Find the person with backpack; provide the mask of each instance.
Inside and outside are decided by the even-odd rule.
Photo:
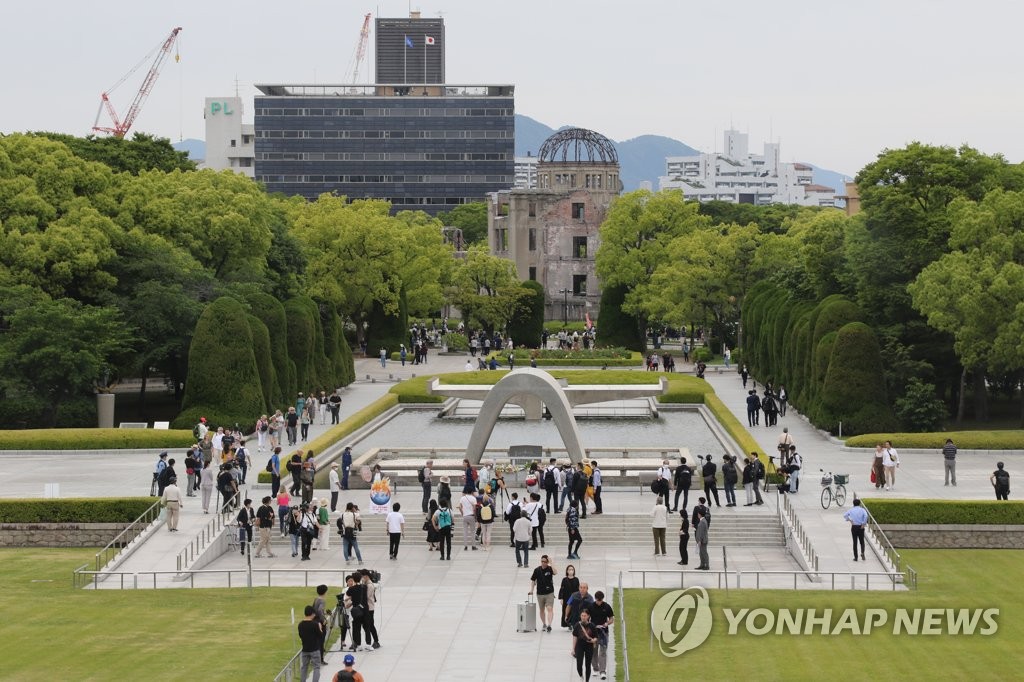
[[[245,484],[247,472],[251,462],[246,448],[244,439],[240,439],[234,453],[236,465],[240,469],[242,483]]]
[[[262,453],[267,443],[269,427],[269,420],[266,414],[262,414],[257,421],[254,430],[258,439],[258,453]]]
[[[319,525],[316,520],[314,513],[306,502],[300,505],[301,517],[299,530],[301,543],[301,561],[310,560],[310,554],[312,547],[312,542],[317,536],[319,532]]]
[[[513,492],[509,503],[504,513],[504,519],[509,526],[510,534],[510,547],[515,547],[514,532],[513,527],[516,520],[521,516],[522,510],[517,492]]]
[[[168,453],[165,451],[160,454],[154,468],[150,496],[158,496],[162,495],[162,489],[159,483],[161,475],[167,466],[167,461]]]
[[[440,501],[438,510],[434,514],[431,521],[440,538],[438,543],[440,554],[440,561],[451,560],[451,542],[453,517],[451,509],[449,507],[449,499],[443,497]]]
[[[205,417],[201,417],[198,423],[193,428],[193,435],[196,442],[202,441],[205,437],[208,431],[207,421]]]
[[[568,501],[572,500],[572,493],[573,471],[571,465],[563,465],[557,473],[559,480],[559,487],[561,491],[559,498],[559,503],[555,513],[561,513]]]
[[[432,473],[433,461],[428,459],[418,472],[417,477],[422,489],[422,496],[421,507],[423,514],[427,513],[432,491]]]
[[[726,454],[723,457],[723,462],[722,469],[725,495],[727,503],[725,507],[737,507],[735,495],[735,486],[738,481],[739,475],[736,465],[730,455]]]
[[[464,482],[463,493],[470,494],[476,492],[477,487],[476,483],[478,474],[469,463],[468,459],[463,459],[464,473]]]
[[[535,550],[538,548],[538,529],[540,521],[539,516],[539,511],[543,509],[543,505],[540,502],[540,496],[537,492],[529,494],[530,501],[523,506],[523,515],[529,519],[531,528],[531,544],[530,549]]]
[[[491,544],[491,531],[495,518],[495,508],[492,500],[489,494],[485,492],[481,498],[476,510],[476,518],[481,531],[480,540],[483,551],[489,551]]]
[[[1004,467],[1004,463],[1000,461],[997,464],[997,468],[990,477],[990,481],[994,488],[997,500],[1008,501],[1008,497],[1010,490],[1010,476]]]

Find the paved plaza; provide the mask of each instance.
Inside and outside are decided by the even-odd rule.
[[[383,645],[378,651],[357,654],[357,667],[369,681],[470,680],[575,680],[568,633],[557,629],[551,633],[515,633],[515,608],[528,594],[530,569],[517,569],[512,551],[507,545],[507,526],[499,523],[494,530],[495,543],[490,552],[461,550],[461,529],[456,528],[452,562],[439,562],[437,552],[427,552],[419,506],[419,491],[405,487],[394,498],[403,504],[408,524],[398,561],[387,561],[386,543],[362,542],[364,564],[383,573],[376,621]],[[849,490],[866,496],[989,499],[992,495],[988,479],[998,456],[1014,474],[1021,469],[1021,455],[961,453],[957,467],[958,488],[943,488],[941,453],[902,452],[896,488],[892,492],[878,491],[867,481],[872,453],[845,450],[792,411],[774,428],[756,427],[750,430],[764,450],[772,454],[782,426],[788,427],[804,459],[802,491],[790,498],[820,558],[820,571],[883,571],[870,552],[867,562],[852,562],[848,525],[842,520],[842,509],[821,510],[817,469],[852,474]],[[7,497],[39,497],[46,483],[60,483],[62,497],[147,495],[154,451],[137,454],[77,454],[71,467],[68,455],[0,453],[0,485]],[[674,571],[670,576],[647,575],[648,586],[679,586],[673,523],[670,519],[668,557],[654,557],[649,543],[584,545],[573,564],[592,592],[603,589],[609,602],[620,575],[626,588],[641,585],[640,569]],[[356,360],[357,382],[343,392],[342,419],[386,392],[395,380],[418,374],[462,370],[466,357],[432,355],[426,367],[390,363],[383,369],[377,360]],[[213,518],[202,513],[198,497],[189,497],[183,509],[178,534],[158,530],[118,569],[127,573],[174,570],[177,553]],[[295,574],[274,574],[274,585],[328,582],[332,596],[339,592],[345,567],[337,534],[332,537],[330,550],[313,552],[312,561],[299,563],[280,542],[275,548],[277,559],[253,559],[255,584],[263,584],[259,569],[296,569]],[[793,571],[799,567],[781,547],[728,548],[729,570]],[[605,491],[605,514],[649,514],[654,497],[631,487]],[[721,398],[745,424],[745,391],[736,372],[711,372],[706,376]],[[549,517],[546,550],[561,575],[565,565],[565,534],[561,518]],[[741,507],[713,509],[713,519],[724,522],[732,515],[776,513],[777,495],[770,493],[763,508],[746,508]],[[234,551],[214,561],[208,569],[235,570],[244,568],[246,559]],[[686,584],[716,586],[718,575],[687,573]],[[711,530],[711,568],[722,568],[722,547],[714,543],[714,523]],[[365,489],[341,496],[341,506],[349,499],[367,507]],[[341,655],[329,654],[326,679],[341,667]],[[224,584],[222,575],[198,577],[195,585]],[[247,492],[257,503],[270,487],[250,486]],[[251,448],[255,469],[261,470],[267,456]],[[188,585],[161,575],[158,585],[179,588]],[[629,641],[643,642],[645,633],[633,632]],[[538,565],[540,552],[531,552],[530,567]],[[312,426],[311,439],[328,427]],[[110,579],[102,587],[117,588],[119,581]],[[799,588],[818,587],[801,578]],[[326,491],[317,491],[316,498],[329,496]],[[588,520],[581,525],[585,540]]]

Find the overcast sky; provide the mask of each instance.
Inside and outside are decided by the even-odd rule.
[[[722,149],[722,131],[731,125],[750,134],[750,150],[758,153],[769,136],[781,142],[782,159],[805,161],[852,175],[884,149],[916,141],[957,146],[965,142],[988,153],[1002,152],[1012,163],[1024,160],[1024,97],[1020,83],[1022,5],[1004,0],[864,0],[852,2],[633,0],[629,2],[566,0],[438,0],[411,6],[430,18],[442,13],[446,23],[448,83],[510,83],[516,85],[516,110],[553,127],[570,124],[593,129],[619,141],[647,133],[671,136],[702,150]],[[371,4],[341,0],[186,0],[103,4],[78,0],[5,2],[0,28],[0,57],[5,68],[0,131],[53,130],[82,135],[91,130],[102,93],[180,25],[179,64],[169,59],[133,129],[177,139],[204,138],[203,97],[235,94],[236,80],[250,119],[253,83],[346,83],[363,15],[407,17],[409,3],[390,0]],[[145,65],[111,97],[119,112],[125,113],[149,64]],[[372,36],[360,82],[373,80]]]

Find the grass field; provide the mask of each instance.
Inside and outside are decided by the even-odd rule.
[[[94,556],[95,549],[0,549],[0,578],[4,587],[0,603],[0,656],[3,679],[23,681],[67,679],[80,680],[270,680],[299,647],[293,641],[294,626],[290,623],[290,609],[295,607],[297,620],[316,594],[313,588],[235,589],[184,589],[127,591],[107,590],[96,591],[74,590],[71,586],[71,571]],[[340,590],[331,585],[330,600]]]
[[[625,594],[631,680],[678,680],[684,671],[718,679],[777,680],[815,680],[833,677],[844,680],[952,680],[982,677],[988,680],[1018,680],[1023,678],[1021,644],[1024,633],[1024,593],[1016,583],[1024,552],[1012,550],[905,550],[904,557],[920,571],[918,592],[729,591],[708,591],[714,620],[710,636],[702,645],[675,658],[663,657],[656,642],[651,651],[649,622],[651,607],[666,590],[627,590]],[[865,636],[847,632],[835,636],[778,634],[752,635],[741,624],[736,635],[730,635],[722,609],[795,609],[803,607],[839,611],[853,607],[861,614],[868,608],[889,610],[889,623]],[[899,608],[1000,609],[997,632],[989,635],[892,635],[893,610]],[[620,650],[617,679],[623,680]]]

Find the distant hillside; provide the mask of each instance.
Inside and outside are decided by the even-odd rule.
[[[186,151],[191,161],[201,161],[205,159],[205,142],[202,140],[189,138],[178,142],[172,143],[172,147],[178,151]]]
[[[649,180],[654,190],[658,189],[658,178],[665,174],[665,157],[698,154],[699,151],[673,138],[655,135],[642,135],[622,142],[614,142],[620,160],[622,180],[626,191],[638,189],[642,181]],[[556,130],[525,115],[515,114],[515,156],[536,156],[541,145]],[[834,188],[838,194],[844,193],[844,181],[853,179],[843,174],[808,164],[814,168],[814,183]],[[176,150],[188,152],[190,160],[199,161],[205,160],[205,141],[196,139],[188,139],[171,144]]]

